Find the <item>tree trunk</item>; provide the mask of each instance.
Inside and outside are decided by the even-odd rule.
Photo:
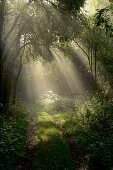
[[[13,98],[13,105],[15,105],[16,99],[17,88],[18,82],[22,68],[22,57],[24,53],[25,47],[24,48],[22,54],[20,56],[20,61],[19,65],[20,63],[19,68],[17,75],[16,79],[15,77],[14,85]],[[21,49],[20,48],[20,44],[21,34],[18,35],[17,44],[17,50]],[[24,38],[24,46],[25,44],[25,36]]]
[[[93,42],[91,45],[91,73],[93,71],[92,66],[93,68]]]
[[[1,0],[0,3],[0,103],[4,102],[3,101],[3,64],[4,66],[3,59],[4,50],[4,46],[3,43],[4,45],[3,40],[3,33],[4,19],[4,12],[5,4],[5,0]]]
[[[94,70],[94,75],[95,77],[94,76],[95,82],[95,92],[97,90],[96,86],[97,82],[97,46],[95,42],[94,47],[94,57],[95,61]]]
[[[14,83],[14,87],[13,96],[13,105],[15,105],[16,99],[16,95],[18,82],[19,78],[22,68],[22,54],[20,57],[20,65],[18,73]]]

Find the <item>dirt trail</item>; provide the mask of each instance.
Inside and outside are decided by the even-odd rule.
[[[31,108],[30,122],[27,136],[26,141],[26,143],[24,149],[24,156],[22,160],[20,160],[20,164],[17,166],[16,170],[34,170],[33,163],[34,162],[37,150],[37,143],[36,138],[37,134],[38,122],[36,112],[35,114]],[[48,113],[51,117],[56,125],[63,134],[63,137],[66,142],[67,143],[72,156],[74,168],[73,170],[88,170],[87,166],[84,162],[83,156],[84,157],[83,153],[76,140],[74,140],[72,136],[68,133],[67,132],[65,128],[63,126],[59,119],[56,118],[52,113],[48,112]]]
[[[67,133],[66,129],[65,129],[60,121],[60,120],[57,119],[52,113],[48,112],[48,113],[51,117],[55,123],[58,128],[62,131],[63,135],[63,137],[68,145],[69,149],[70,149],[73,161],[74,166],[74,170],[88,170],[88,166],[86,165],[84,160],[83,158],[84,156],[82,151],[80,147],[79,146],[79,145],[76,140],[74,140],[71,134]]]
[[[21,159],[20,164],[16,169],[17,170],[33,170],[33,163],[35,158],[36,148],[37,143],[36,138],[37,132],[38,122],[36,113],[35,113],[32,111],[31,110],[30,120],[28,132],[26,140],[26,143],[24,149],[24,156],[22,160]]]

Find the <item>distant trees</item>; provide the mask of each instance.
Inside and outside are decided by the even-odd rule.
[[[52,54],[50,49],[55,43],[67,41],[72,40],[76,33],[75,31],[76,23],[73,19],[72,12],[78,11],[83,4],[84,0],[78,1],[71,0],[71,1],[64,0],[52,1],[36,1],[38,0],[26,2],[19,1],[14,3],[10,0],[0,0],[0,103],[7,107],[9,100],[10,96],[13,96],[13,105],[15,102],[16,94],[16,90],[20,73],[22,68],[23,59],[31,57],[35,58],[40,57],[48,61],[52,59]]]
[[[34,59],[38,58],[42,60],[49,61],[53,60],[53,55],[51,51],[51,48],[61,43],[69,42],[74,40],[75,42],[88,58],[90,67],[92,73],[95,77],[95,82],[97,79],[97,61],[100,60],[105,66],[106,70],[111,69],[112,63],[112,48],[113,25],[110,18],[107,14],[110,10],[112,15],[112,1],[110,6],[102,9],[98,10],[95,16],[88,18],[80,11],[80,7],[84,4],[85,0],[59,0],[53,1],[49,0],[43,1],[31,0],[33,1],[25,2],[19,1],[14,3],[10,0],[0,0],[0,102],[7,106],[10,96],[13,98],[11,103],[15,104],[16,94],[18,82],[24,60],[26,59],[29,61],[30,57]],[[78,42],[82,42],[83,46]]]
[[[81,39],[83,46],[86,49],[85,52],[88,58],[91,71],[93,73],[95,81],[97,84],[101,85],[104,90],[105,91],[109,91],[107,86],[111,87],[108,85],[110,83],[112,87],[112,74],[109,74],[109,72],[112,68],[113,64],[113,55],[112,51],[113,47],[113,22],[112,17],[113,19],[112,12],[112,6],[110,5],[97,11],[95,15],[91,17],[82,16],[81,19],[81,21],[84,26],[83,32],[81,35]]]
[[[23,27],[19,26],[19,23],[21,16],[20,12],[19,14],[17,8],[14,7],[10,0],[1,0],[0,3],[0,103],[4,103],[3,104],[6,108],[9,102],[9,98],[12,90],[14,78],[14,72],[15,62],[18,57],[17,55],[17,51],[19,50],[18,45],[20,41],[21,37],[22,28]],[[23,9],[25,7],[24,5]],[[19,56],[19,51],[18,53]]]

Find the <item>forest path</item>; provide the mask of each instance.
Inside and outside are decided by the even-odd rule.
[[[49,165],[50,157],[49,159],[49,155],[53,154],[52,157],[53,161],[52,166],[54,166],[55,170],[59,170],[60,169],[55,167],[59,166],[59,162],[56,162],[59,160],[59,156],[60,154],[61,156],[62,162],[62,166],[63,166],[62,170],[65,169],[66,163],[63,159],[69,159],[71,158],[66,155],[71,153],[73,168],[68,167],[69,165],[69,160],[67,165],[67,169],[72,170],[79,170],[79,169],[83,170],[87,170],[87,165],[85,165],[82,151],[78,144],[76,140],[73,139],[73,138],[66,130],[63,126],[59,119],[58,119],[51,113],[45,112],[46,116],[46,117],[43,116],[43,112],[39,113],[35,113],[32,109],[29,127],[25,145],[24,150],[24,156],[16,170],[28,170],[43,169],[46,163],[46,158]],[[43,136],[40,141],[37,140],[40,135],[40,131],[42,134],[42,128],[44,131],[42,135],[41,133],[42,136],[47,133],[48,130],[49,132],[47,141],[43,140]],[[39,164],[35,166],[36,159],[40,160]],[[48,164],[46,168],[48,170],[53,170],[53,167],[49,169]],[[56,129],[51,135],[51,130],[53,131],[54,127]],[[48,121],[44,120],[48,117],[52,117],[47,120]],[[58,137],[60,133],[62,137]],[[54,159],[56,160],[55,165],[54,163]],[[42,117],[42,118],[40,123],[40,117]],[[59,152],[59,155],[56,153]],[[41,127],[40,125],[41,122]],[[47,128],[46,126],[47,123]],[[43,149],[41,148],[44,147]]]
[[[62,122],[58,119],[50,112],[47,112],[51,117],[56,125],[60,130],[61,132],[62,130],[63,136],[63,137],[66,143],[67,143],[72,156],[74,168],[75,169],[87,170],[88,168],[86,164],[85,165],[84,157],[83,153],[79,145],[76,140],[75,140],[71,134],[69,134],[63,126]]]

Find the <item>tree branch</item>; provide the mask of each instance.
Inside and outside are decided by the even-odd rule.
[[[11,28],[8,33],[4,36],[4,41],[6,41],[6,40],[13,31],[16,25],[16,24],[21,16],[22,15],[18,15],[15,19],[15,20]],[[26,4],[24,8],[28,7],[33,0],[30,1]]]

